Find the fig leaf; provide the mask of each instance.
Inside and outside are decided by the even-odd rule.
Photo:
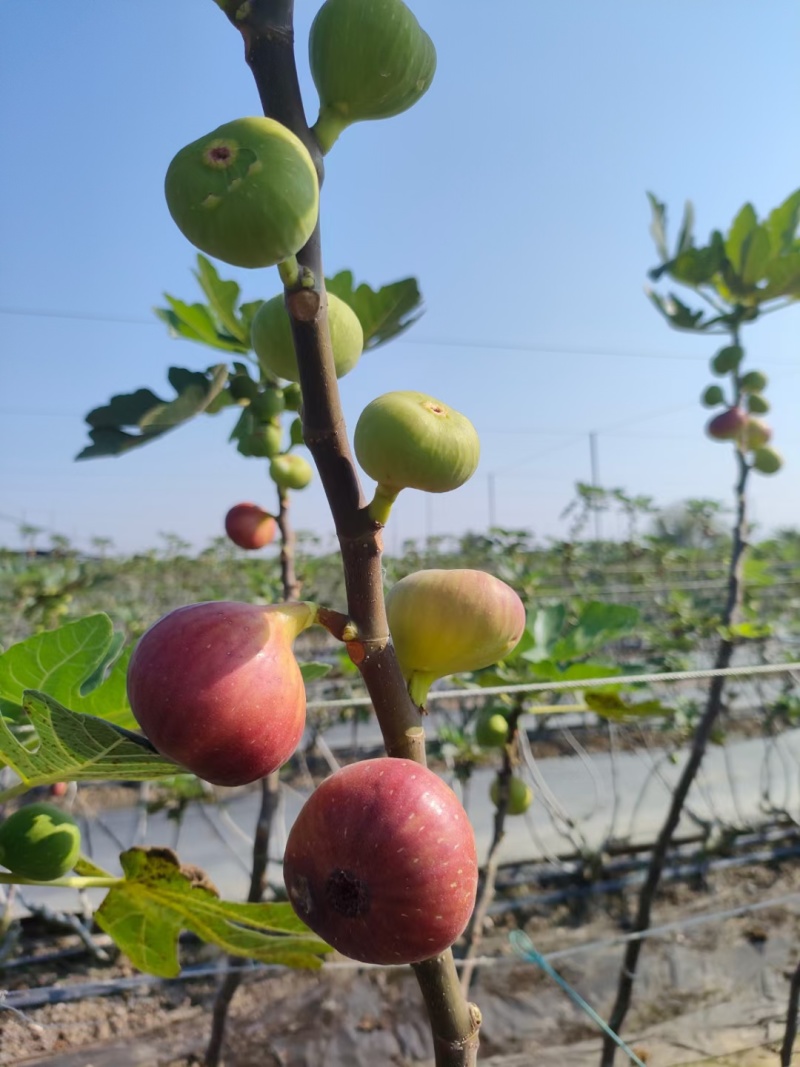
[[[326,280],[326,288],[350,306],[359,318],[364,334],[364,349],[369,350],[378,347],[403,333],[419,319],[424,312],[423,303],[417,280],[409,277],[374,290],[364,283],[355,288],[352,271],[345,270]]]

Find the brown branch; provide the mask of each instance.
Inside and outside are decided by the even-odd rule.
[[[672,838],[680,820],[685,801],[703,760],[709,739],[717,719],[724,708],[725,678],[714,678],[711,682],[704,711],[693,737],[690,753],[672,797],[670,808],[652,851],[646,877],[639,894],[637,913],[633,928],[633,933],[644,933],[650,926],[652,909]],[[738,619],[743,595],[743,567],[748,531],[745,493],[749,467],[741,450],[737,449],[738,479],[735,489],[736,516],[728,575],[727,597],[722,619],[723,628],[731,626]],[[628,942],[619,978],[616,999],[608,1020],[609,1028],[618,1034],[630,1007],[638,962],[643,942],[639,939]],[[717,668],[729,667],[735,644],[726,636],[721,639],[713,666]],[[610,1037],[605,1036],[600,1067],[612,1067],[618,1047]]]
[[[336,378],[327,319],[327,305],[318,225],[307,245],[298,254],[298,262],[315,286],[286,292],[303,396],[303,437],[315,461],[330,507],[341,549],[349,616],[357,631],[357,640],[348,644],[348,651],[361,673],[374,706],[388,755],[425,762],[424,734],[420,710],[412,703],[389,638],[383,594],[381,526],[370,519],[348,442]],[[246,61],[251,68],[265,114],[290,128],[309,147],[321,184],[324,176],[320,149],[306,124],[293,53],[293,0],[252,0],[235,11],[231,2],[225,12],[244,38]],[[414,967],[432,1025],[437,1067],[470,1067],[477,1061],[478,1015],[461,993],[451,951]]]
[[[800,962],[792,974],[790,989],[784,1038],[780,1053],[781,1057],[780,1062],[781,1067],[791,1067],[793,1049],[797,1030],[798,1010],[800,1006]]]

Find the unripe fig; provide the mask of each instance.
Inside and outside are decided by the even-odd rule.
[[[760,448],[767,444],[772,436],[772,429],[762,420],[754,417],[750,417],[747,422],[744,432],[744,445],[749,450],[755,450]]]
[[[299,382],[299,373],[289,317],[282,294],[261,304],[253,320],[251,331],[251,341],[263,371],[293,382]],[[337,379],[341,378],[354,368],[361,357],[364,343],[363,330],[359,318],[347,303],[331,293],[327,294],[329,327]]]
[[[19,809],[0,825],[0,863],[18,876],[39,881],[49,881],[63,877],[72,868],[79,857],[81,846],[81,834],[77,823],[70,815],[57,807],[46,803],[32,803]]]
[[[732,345],[721,348],[711,362],[712,371],[720,376],[731,372],[737,369],[744,356],[744,350],[739,345]]]
[[[751,464],[754,470],[767,475],[777,473],[783,465],[783,460],[780,454],[774,449],[770,447],[762,447],[755,450],[753,454]]]
[[[741,391],[747,393],[760,393],[767,387],[768,381],[767,377],[763,372],[756,370],[752,370],[743,375],[738,382]]]
[[[764,397],[757,393],[754,393],[747,396],[746,400],[746,404],[748,412],[754,414],[765,414],[770,410],[770,406],[768,402]]]
[[[244,401],[247,402],[253,401],[258,395],[258,384],[246,374],[236,374],[230,379],[228,388],[233,399],[238,402]]]
[[[436,679],[455,673],[478,670],[494,663],[506,656],[519,642],[526,624],[525,610],[521,600],[510,586],[488,573],[475,570],[443,570],[435,569],[416,572],[402,579],[393,586],[385,599],[390,632],[397,656],[412,697],[419,706],[423,706],[430,686]]]
[[[201,251],[236,266],[254,268],[272,266],[293,256],[308,240],[316,224],[318,212],[318,179],[308,150],[292,132],[271,118],[249,117],[228,122],[183,148],[170,163],[164,185],[169,212],[185,237]]]
[[[743,408],[736,406],[726,410],[709,421],[706,427],[707,435],[716,440],[735,440],[740,438],[748,423],[748,414]]]
[[[701,397],[701,403],[707,407],[713,407],[725,403],[725,397],[721,387],[717,385],[711,385],[706,388]]]
[[[415,963],[444,953],[465,929],[475,903],[477,884],[477,857],[473,831],[464,810],[452,790],[428,768],[401,758],[381,758],[360,761],[342,768],[321,783],[304,805],[288,836],[284,859],[284,877],[289,900],[300,918],[339,952],[358,961],[385,965]]]
[[[320,112],[314,131],[324,152],[328,151],[343,129],[354,122],[391,117],[411,107],[430,87],[436,68],[436,53],[432,41],[402,0],[326,0],[315,17],[309,36],[309,54],[311,71],[320,99]]]
[[[291,382],[283,388],[284,403],[286,410],[295,411],[299,411],[302,403],[302,394],[299,384]]]
[[[368,404],[361,414],[354,431],[354,447],[359,464],[387,495],[394,496],[404,488],[412,488],[434,493],[447,492],[460,486],[471,477],[478,465],[480,448],[478,436],[472,424],[466,417],[426,394],[410,391],[399,391],[384,394]]]
[[[260,549],[273,541],[277,527],[275,518],[254,503],[246,502],[234,506],[227,513],[225,519],[225,531],[232,542],[243,549],[253,550]]]
[[[313,470],[310,464],[301,456],[294,454],[283,454],[274,457],[270,464],[270,476],[280,489],[300,490],[306,487],[310,482],[313,476]]]
[[[304,731],[306,700],[303,679],[291,647],[295,637],[315,621],[316,609],[311,603],[290,603],[266,606],[232,602],[205,602],[178,608],[157,621],[140,639],[131,656],[127,679],[128,696],[133,713],[146,736],[161,753],[208,782],[226,786],[245,785],[278,769],[292,755]]]
[[[491,709],[481,713],[476,722],[475,731],[475,742],[482,747],[502,747],[506,743],[508,736],[508,721],[503,713]]]
[[[280,453],[283,441],[283,431],[280,421],[272,421],[256,428],[240,443],[246,455],[262,458],[271,458],[276,456]]]
[[[282,389],[269,387],[252,398],[250,408],[255,418],[263,422],[268,422],[281,414],[285,407]]]
[[[533,798],[533,792],[531,786],[524,780],[516,776],[511,776],[508,782],[509,794],[508,805],[506,811],[507,815],[519,815],[528,810]],[[500,793],[498,780],[495,779],[490,788],[490,797],[495,806],[499,806],[499,799]]]
[[[293,446],[298,446],[304,444],[304,440],[302,422],[301,418],[295,418],[290,425],[290,441]]]

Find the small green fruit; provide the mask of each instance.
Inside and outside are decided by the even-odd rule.
[[[238,402],[249,402],[255,399],[258,395],[258,384],[246,374],[236,374],[230,378],[228,388],[233,399]]]
[[[524,780],[516,776],[511,776],[508,782],[509,799],[506,811],[507,815],[519,815],[528,810],[533,798],[533,792],[531,786]],[[495,806],[499,806],[499,796],[500,792],[498,780],[495,778],[490,788],[490,797]]]
[[[263,371],[293,382],[299,382],[299,373],[289,317],[281,294],[260,305],[253,320],[251,335],[252,344]],[[362,353],[364,342],[362,326],[357,316],[350,306],[333,294],[328,294],[328,319],[337,378],[341,378],[356,366]]]
[[[300,418],[295,418],[291,424],[290,429],[290,441],[293,446],[296,446],[304,444],[304,438],[303,434],[302,421]]]
[[[764,397],[757,393],[754,393],[747,396],[746,403],[748,412],[754,414],[765,414],[770,410],[770,406],[768,402]]]
[[[766,375],[757,370],[751,370],[739,379],[739,387],[742,392],[749,393],[760,393],[767,387],[768,381]]]
[[[770,475],[778,472],[783,465],[783,460],[780,454],[774,449],[770,447],[761,447],[754,451],[752,459],[752,468],[763,474]]]
[[[251,400],[250,409],[257,420],[261,422],[268,422],[274,419],[282,413],[284,408],[283,390],[270,387],[260,392]]]
[[[34,803],[21,808],[9,817],[0,827],[0,863],[13,873],[22,877],[39,881],[48,881],[60,878],[72,869],[80,854],[81,838],[79,827],[72,817],[55,806],[44,803]]]
[[[258,458],[271,458],[276,456],[281,452],[283,433],[280,422],[272,422],[258,427],[242,441],[240,449],[245,455]]]
[[[355,428],[354,447],[358,461],[365,472],[387,492],[395,495],[405,487],[436,493],[447,492],[460,486],[471,477],[478,465],[480,448],[478,436],[472,424],[466,417],[426,394],[410,391],[386,393],[371,402],[362,413]]]
[[[299,384],[291,382],[283,388],[284,403],[286,410],[293,411],[299,411],[302,403],[302,394]]]
[[[732,345],[721,348],[712,360],[711,363],[712,370],[718,375],[723,375],[731,372],[737,369],[744,356],[744,350],[739,345]]]
[[[270,464],[270,476],[280,489],[300,490],[306,487],[310,482],[313,476],[313,469],[305,459],[295,454],[283,454],[274,457]]]
[[[755,450],[760,448],[767,444],[771,438],[772,434],[771,428],[761,419],[750,417],[747,422],[744,432],[744,444],[747,450]]]
[[[505,716],[499,711],[481,713],[476,722],[475,731],[475,741],[479,746],[489,748],[505,746],[508,735],[508,722]]]
[[[305,146],[290,130],[270,118],[250,117],[228,122],[183,148],[170,163],[164,185],[169,212],[185,237],[201,251],[236,266],[254,268],[272,266],[291,257],[305,245],[314,230],[318,214],[318,182],[314,165]]]
[[[719,385],[711,385],[706,388],[701,397],[701,403],[706,407],[713,407],[725,403],[725,397],[723,391]]]
[[[315,17],[309,36],[309,54],[312,76],[320,97],[320,112],[314,131],[325,153],[344,129],[354,122],[391,117],[411,107],[430,87],[436,68],[436,52],[430,37],[423,31],[414,15],[402,0],[326,0]]]
[[[386,598],[387,618],[392,639],[402,672],[408,683],[411,696],[419,706],[423,706],[430,686],[436,679],[452,674],[481,669],[502,659],[517,645],[525,627],[526,619],[524,606],[514,589],[490,574],[475,570],[432,570],[414,572],[393,585]]]

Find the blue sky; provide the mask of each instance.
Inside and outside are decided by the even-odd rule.
[[[327,272],[348,267],[374,287],[414,273],[426,297],[426,315],[403,339],[367,355],[340,386],[350,427],[370,399],[390,389],[419,389],[469,415],[482,437],[482,463],[471,482],[447,496],[401,495],[386,536],[390,550],[405,538],[487,527],[489,474],[495,477],[496,522],[559,537],[575,481],[590,477],[589,433],[597,432],[601,483],[652,496],[662,505],[691,496],[727,498],[734,475],[731,452],[702,435],[706,414],[698,403],[715,341],[671,332],[642,295],[647,269],[655,264],[645,190],[668,202],[674,227],[687,197],[695,202],[698,238],[727,224],[746,199],[763,215],[800,184],[798,137],[800,8],[794,0],[772,0],[766,5],[718,0],[616,0],[612,3],[509,1],[492,9],[476,1],[416,0],[412,7],[438,48],[438,70],[429,94],[404,116],[347,129],[329,155],[321,209]],[[176,150],[224,121],[259,110],[239,38],[211,0],[145,0],[101,5],[92,0],[0,4],[0,91],[5,164],[0,175],[0,343],[3,353],[0,404],[0,545],[17,543],[17,519],[52,528],[86,546],[92,536],[110,536],[120,550],[144,549],[169,530],[200,547],[221,532],[225,510],[239,500],[273,501],[261,462],[242,459],[226,441],[233,415],[205,416],[131,455],[74,463],[86,440],[83,415],[116,392],[165,387],[168,365],[203,368],[215,360],[198,346],[169,339],[150,311],[164,291],[195,300],[194,251],[170,221],[163,198],[163,174]],[[753,512],[762,529],[800,524],[799,311],[795,308],[759,322],[745,334],[749,364],[769,373],[775,442],[787,460],[780,477],[753,479]],[[327,538],[333,530],[319,483],[294,497],[295,524]],[[307,111],[317,113],[304,42],[318,4],[297,0],[297,50]],[[276,270],[245,271],[220,265],[250,300],[279,292]]]

